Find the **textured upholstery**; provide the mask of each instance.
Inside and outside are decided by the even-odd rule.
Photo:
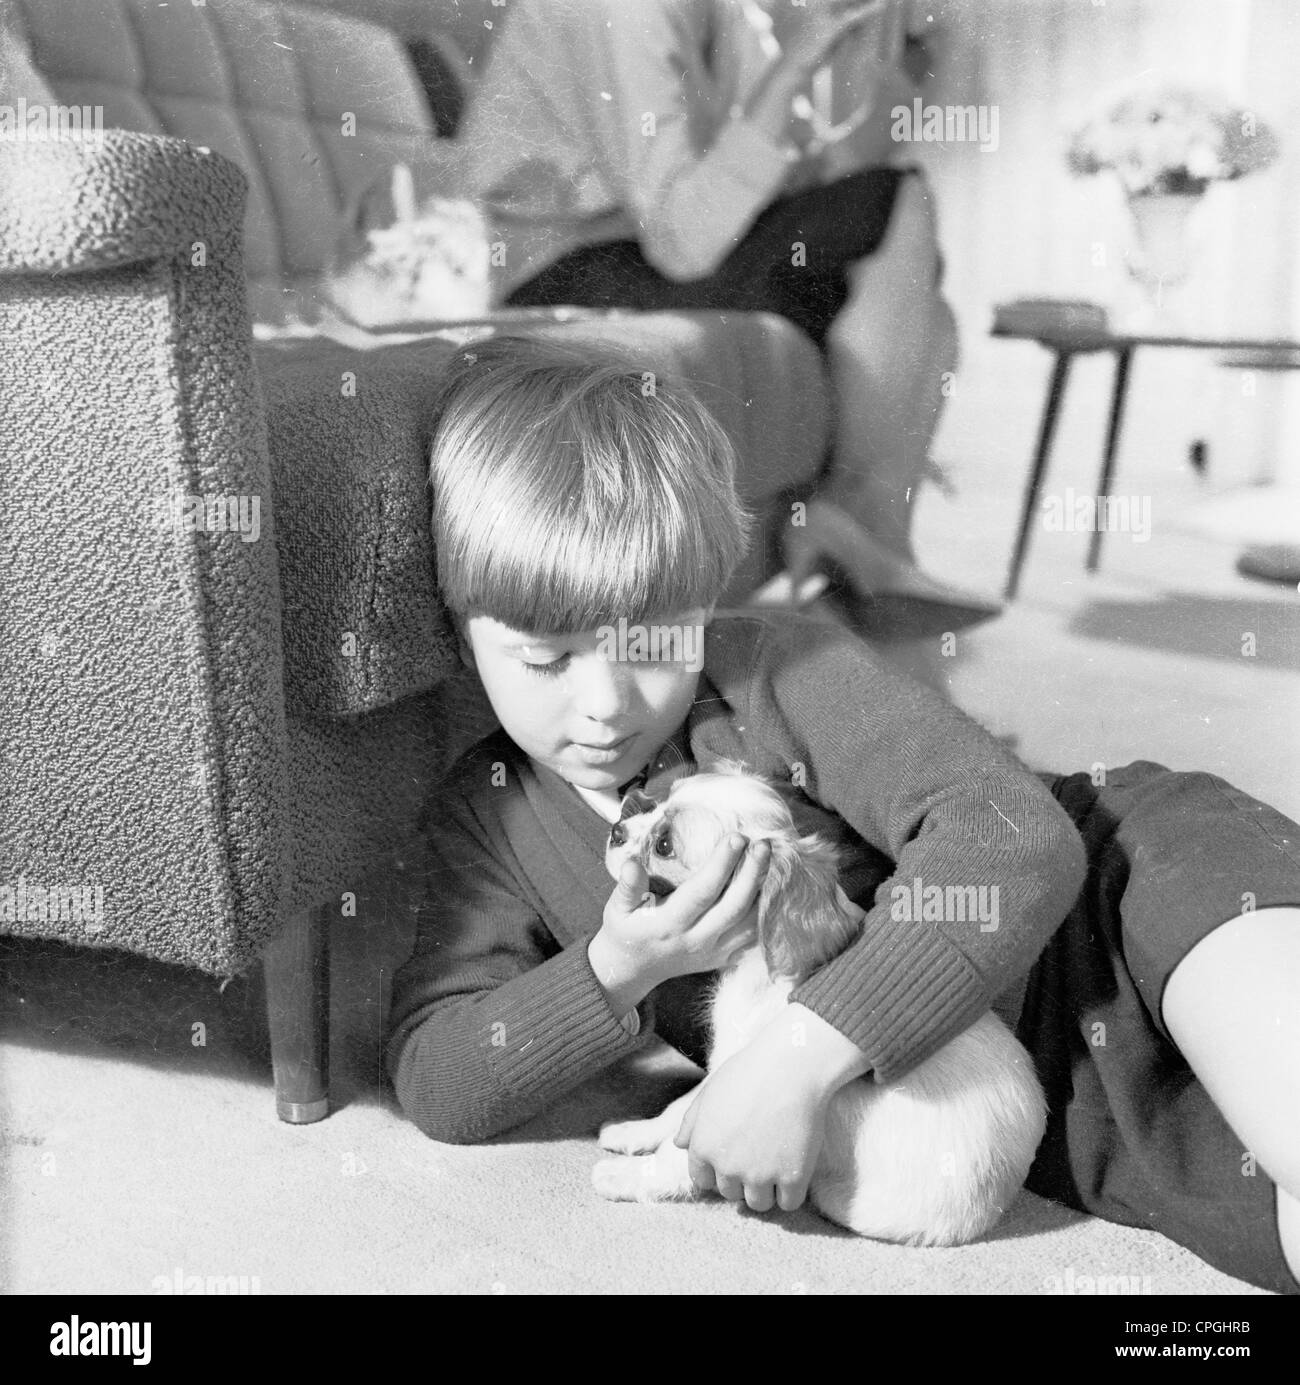
[[[277,321],[276,294],[304,283],[328,263],[341,212],[363,187],[397,159],[432,167],[421,186],[456,182],[453,146],[438,142],[430,109],[399,37],[386,29],[328,11],[260,0],[217,0],[198,6],[183,0],[161,7],[153,0],[8,0],[2,14],[6,44],[20,47],[60,103],[102,106],[105,125],[179,137],[224,154],[241,167],[250,181],[244,257],[257,318]],[[18,86],[23,65],[15,59],[6,102],[25,94]],[[344,133],[347,116],[354,117],[355,133]]]
[[[6,458],[0,482],[7,519],[0,527],[0,803],[4,804],[0,882],[26,884],[27,906],[0,903],[0,931],[86,940],[223,972],[248,959],[279,924],[289,888],[279,586],[264,419],[250,356],[240,250],[244,179],[229,162],[176,141],[111,130],[103,142],[0,143],[0,424]],[[259,541],[162,522],[161,498],[188,494],[258,497],[263,513]],[[102,917],[42,916],[35,889],[88,887],[102,890]],[[206,248],[202,267],[192,264],[195,242]]]
[[[429,118],[395,37],[330,14],[244,0],[161,6],[141,0],[16,0],[0,9],[0,97],[104,105],[106,123],[140,126],[88,141],[0,142],[0,500],[0,631],[0,931],[124,949],[225,976],[250,964],[292,911],[337,898],[406,844],[450,755],[492,719],[474,680],[462,670],[436,595],[424,469],[445,340],[364,353],[329,345],[267,344],[254,359],[242,234],[271,294],[325,262],[349,178],[431,146]],[[682,373],[702,390],[739,447],[742,491],[757,510],[816,475],[827,436],[827,391],[816,349],[789,324],[764,315],[620,315],[542,329],[616,341],[657,373]],[[191,497],[259,504],[258,534],[184,523],[158,503]],[[355,144],[336,136],[342,96],[366,105]],[[764,575],[761,546],[739,578],[738,591]],[[354,396],[339,388],[345,371],[357,376]]]
[[[30,891],[23,907],[0,894],[0,931],[118,947],[225,975],[249,963],[292,908],[316,904],[359,881],[414,833],[418,810],[457,744],[489,715],[461,668],[435,593],[424,473],[439,370],[452,345],[440,339],[368,354],[330,345],[264,354],[265,388],[254,368],[240,256],[244,179],[225,159],[174,140],[115,130],[96,141],[0,142],[0,415],[8,461],[0,483],[9,520],[1,529],[0,798],[5,804],[0,880]],[[814,475],[827,427],[819,357],[810,342],[777,318],[622,314],[529,330],[618,343],[650,370],[694,379],[742,448],[742,487],[753,503]],[[159,499],[194,496],[259,503],[257,536],[159,519]],[[103,913],[38,907],[37,890],[102,889]],[[344,371],[356,373],[355,397],[339,389]]]

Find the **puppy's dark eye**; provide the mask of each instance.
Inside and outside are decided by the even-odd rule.
[[[672,838],[670,834],[665,834],[657,838],[654,844],[654,851],[655,855],[665,859],[674,857]]]
[[[628,838],[627,830],[622,823],[617,823],[612,828],[609,837],[610,846],[619,847],[625,844]]]

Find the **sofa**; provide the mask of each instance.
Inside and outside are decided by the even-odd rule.
[[[773,570],[773,537],[789,500],[816,481],[828,433],[828,391],[816,348],[786,322],[768,315],[611,313],[499,317],[389,345],[379,338],[352,346],[283,332],[284,305],[310,293],[356,185],[397,158],[455,164],[454,142],[440,137],[428,86],[447,80],[470,69],[452,39],[413,51],[393,32],[330,9],[242,0],[160,6],[141,0],[13,0],[0,28],[0,104],[13,112],[76,106],[102,110],[102,129],[0,137],[0,408],[8,523],[0,527],[0,935],[132,952],[222,977],[264,968],[278,1114],[302,1123],[328,1112],[328,942],[365,880],[389,869],[415,835],[438,780],[458,751],[493,722],[463,665],[436,590],[425,469],[442,368],[461,342],[505,329],[617,344],[651,371],[686,376],[713,406],[739,448],[741,493],[760,518],[759,538],[728,596],[738,601]],[[360,111],[360,141],[340,135],[339,104]]]

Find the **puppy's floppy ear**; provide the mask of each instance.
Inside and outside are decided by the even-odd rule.
[[[759,899],[758,934],[770,975],[801,981],[848,946],[858,931],[859,921],[843,908],[837,885],[838,852],[818,835],[798,837],[793,832],[770,837],[771,859]]]

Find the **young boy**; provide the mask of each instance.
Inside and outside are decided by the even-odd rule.
[[[749,939],[766,848],[735,838],[673,895],[656,901],[633,863],[611,892],[603,846],[630,787],[661,797],[673,780],[727,757],[786,785],[801,828],[831,834],[843,847],[842,887],[864,912],[858,939],[793,992],[788,1013],[709,1077],[678,1134],[697,1183],[759,1210],[799,1206],[818,1156],[830,1096],[855,1077],[896,1080],[995,1005],[1036,1058],[1052,1112],[1028,1187],[1113,1221],[1160,1230],[1226,1272],[1278,1291],[1298,1291],[1300,1199],[1300,865],[1295,824],[1209,775],[1178,775],[1143,761],[1106,775],[1035,776],[943,698],[899,674],[839,627],[790,615],[712,617],[747,537],[727,438],[687,392],[660,380],[651,393],[628,362],[504,338],[466,350],[449,380],[431,461],[439,585],[500,725],[456,764],[430,809],[428,893],[412,958],[397,976],[387,1059],[402,1106],[424,1133],[442,1141],[481,1141],[516,1125],[656,1034],[699,1062],[708,1052],[698,1015],[709,976]],[[950,886],[998,899],[996,926],[939,910],[899,908],[899,898],[942,899]]]

